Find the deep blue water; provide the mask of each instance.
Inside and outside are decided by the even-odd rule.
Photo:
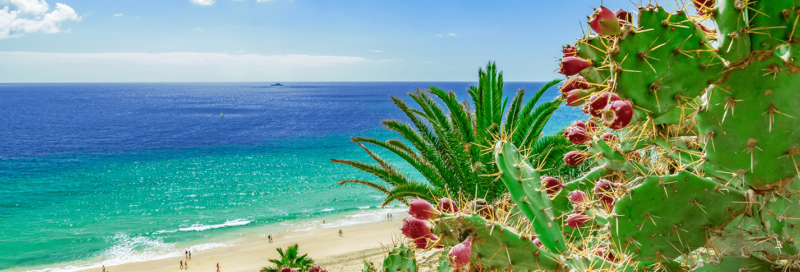
[[[222,237],[299,219],[333,215],[380,204],[381,195],[365,187],[336,185],[336,181],[350,178],[375,179],[348,167],[330,163],[329,158],[369,160],[365,152],[348,140],[354,136],[371,136],[385,139],[397,137],[382,128],[380,120],[405,118],[391,102],[390,95],[401,96],[413,105],[406,93],[431,86],[454,90],[462,100],[468,98],[466,90],[472,83],[381,82],[377,83],[286,83],[284,87],[272,87],[264,83],[55,84],[0,84],[0,216],[0,269],[21,269],[123,262],[153,258],[191,246],[210,245],[223,241]],[[558,111],[544,133],[553,133],[581,113],[566,107]],[[543,83],[506,83],[506,92],[512,94],[517,88],[526,87],[530,97]],[[541,101],[551,100],[558,92],[553,87]],[[400,168],[418,178],[407,165]],[[400,161],[388,155],[390,161]]]

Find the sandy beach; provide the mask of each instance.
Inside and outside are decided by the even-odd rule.
[[[392,238],[403,237],[399,230],[402,225],[402,218],[408,217],[406,213],[397,213],[392,221],[385,221],[361,224],[342,227],[343,237],[338,236],[339,228],[328,228],[320,227],[312,230],[275,234],[273,243],[269,243],[267,237],[253,237],[228,247],[223,247],[193,252],[188,270],[179,270],[179,264],[185,257],[176,257],[149,261],[130,263],[114,266],[106,267],[106,271],[113,272],[170,271],[216,271],[216,263],[220,264],[220,271],[229,272],[258,271],[262,268],[270,265],[268,259],[278,258],[277,247],[285,248],[292,244],[299,244],[300,254],[307,254],[312,258],[324,269],[331,271],[360,271],[364,260],[370,260],[378,264],[382,261],[381,244],[392,244]],[[79,271],[102,271],[101,267]]]

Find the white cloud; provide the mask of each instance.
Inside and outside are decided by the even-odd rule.
[[[370,50],[371,52],[378,53],[382,53],[385,51],[377,50]]]
[[[435,34],[438,36],[436,37],[443,38],[444,36],[440,34]]]
[[[10,2],[18,7],[21,12],[26,13],[40,14],[45,13],[49,10],[49,5],[43,0],[40,1],[36,0],[10,0]]]
[[[286,55],[268,55],[248,53],[211,53],[189,52],[154,53],[133,52],[113,53],[57,53],[35,52],[0,52],[0,82],[81,82],[102,81],[125,82],[160,81],[259,81],[279,80],[284,81],[321,80],[339,80],[350,73],[354,67],[366,68],[364,65],[382,65],[393,60],[371,60],[359,57],[345,56],[317,56],[296,54]]]
[[[124,15],[121,13],[117,14],[114,14],[115,17],[119,17]]]
[[[203,6],[210,6],[214,4],[215,0],[191,0],[192,3]]]
[[[446,35],[451,36],[457,36],[457,35],[453,33],[449,33]]]
[[[70,7],[61,3],[57,3],[55,9],[48,13],[49,5],[43,0],[39,1],[35,0],[9,0],[13,6],[5,6],[0,9],[0,39],[18,37],[28,33],[40,32],[49,33],[57,33],[61,31],[60,26],[61,22],[69,20],[80,21],[81,17]]]

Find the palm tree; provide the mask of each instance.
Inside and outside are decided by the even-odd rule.
[[[260,270],[262,272],[278,272],[284,267],[296,268],[301,271],[308,270],[313,265],[314,261],[305,254],[301,256],[298,256],[298,245],[294,244],[289,246],[285,252],[284,252],[282,248],[278,248],[276,249],[280,255],[280,259],[269,259],[269,262],[275,264],[275,267],[265,267]]]
[[[489,62],[486,71],[479,70],[479,86],[471,86],[468,91],[472,104],[467,100],[460,101],[452,91],[447,92],[435,87],[425,91],[417,90],[409,95],[421,109],[413,109],[400,98],[392,96],[393,103],[410,119],[411,124],[395,120],[386,120],[382,122],[386,128],[399,134],[403,141],[395,139],[383,141],[367,137],[355,137],[350,139],[363,148],[377,164],[348,160],[330,159],[335,163],[346,164],[373,175],[387,184],[357,179],[340,180],[339,184],[355,183],[371,187],[387,195],[383,206],[395,200],[406,202],[408,198],[422,198],[432,202],[436,198],[460,193],[469,198],[483,198],[490,200],[500,197],[507,189],[491,175],[498,172],[497,166],[491,163],[493,159],[489,149],[497,135],[511,135],[514,145],[530,151],[532,162],[544,169],[559,169],[562,155],[569,151],[572,144],[561,135],[541,137],[543,128],[556,109],[560,107],[562,100],[558,98],[536,105],[545,91],[562,80],[555,80],[546,84],[528,100],[524,102],[525,89],[519,89],[509,105],[503,94],[503,79],[502,72],[498,74],[494,63]],[[396,155],[409,164],[425,178],[427,182],[415,181],[399,171],[397,167],[384,159],[370,149],[367,144],[380,147]],[[434,97],[443,103],[446,109],[441,108]]]

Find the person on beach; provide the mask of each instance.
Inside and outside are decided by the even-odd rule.
[[[188,257],[191,261],[191,251],[188,251]]]
[[[183,269],[184,267],[183,260],[181,260],[180,263],[180,269]]]
[[[106,272],[105,266],[103,264],[102,268],[102,272]]]
[[[324,219],[322,223],[325,224],[326,223],[326,219],[325,221]]]
[[[185,270],[188,270],[188,261],[186,261],[185,266],[184,265]]]
[[[342,237],[343,237],[343,232],[341,228],[339,231],[339,236]]]
[[[185,258],[188,259],[188,251],[189,250],[185,251]]]
[[[268,236],[269,243],[273,243],[273,239],[270,233]]]
[[[221,271],[220,270],[220,267],[218,262],[217,264],[217,272]]]

